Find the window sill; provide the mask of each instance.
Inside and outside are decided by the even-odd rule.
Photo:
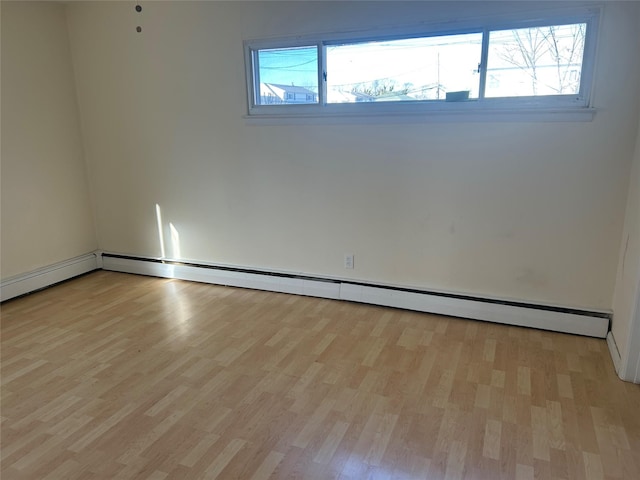
[[[591,122],[595,116],[597,109],[593,108],[547,108],[543,109],[509,109],[459,110],[434,110],[426,112],[395,112],[370,114],[354,113],[343,114],[327,113],[309,113],[261,114],[247,115],[243,117],[246,125],[312,125],[335,124],[409,124],[432,123],[465,123],[488,122],[530,122],[534,123],[557,122]]]

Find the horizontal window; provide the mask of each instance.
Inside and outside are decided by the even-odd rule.
[[[588,108],[595,50],[597,10],[577,13],[540,17],[533,21],[522,19],[503,20],[453,29],[448,25],[446,31],[391,31],[387,34],[348,36],[330,35],[308,38],[245,42],[249,116],[286,116],[383,115],[389,112],[419,114],[442,112],[499,111],[540,111],[546,109],[583,109]]]

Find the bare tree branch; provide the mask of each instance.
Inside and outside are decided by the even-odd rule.
[[[571,25],[570,36],[571,41],[569,45],[560,39],[559,27],[555,26],[511,30],[512,40],[504,44],[498,55],[503,61],[520,69],[530,77],[533,95],[537,95],[539,83],[539,69],[551,60],[554,64],[556,72],[556,81],[551,84],[547,81],[543,84],[548,88],[559,93],[574,92],[579,84],[579,78],[576,72],[576,78],[571,77],[575,65],[581,63],[577,57],[582,54],[584,48],[585,24]]]

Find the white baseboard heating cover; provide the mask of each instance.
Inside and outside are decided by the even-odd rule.
[[[98,254],[94,253],[90,253],[35,270],[24,274],[9,278],[0,283],[0,301],[4,301],[39,290],[99,268],[98,261]]]
[[[392,286],[373,285],[346,280],[320,278],[301,275],[262,271],[239,267],[206,265],[102,253],[102,268],[106,270],[168,278],[173,278],[222,285],[350,301],[478,320],[602,338],[606,338],[611,316],[611,312],[582,310],[564,307],[530,304],[523,302],[505,301],[438,292],[430,292]]]

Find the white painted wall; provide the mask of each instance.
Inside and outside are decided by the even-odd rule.
[[[423,124],[250,126],[245,123],[246,100],[242,40],[250,38],[383,26],[449,19],[533,7],[524,2],[325,2],[148,2],[139,16],[130,2],[71,2],[66,6],[88,167],[95,201],[99,246],[108,252],[160,256],[155,205],[161,206],[168,257],[177,256],[168,223],[178,232],[181,259],[231,264],[589,308],[611,309],[630,168],[638,125],[640,68],[637,51],[639,5],[634,2],[607,2],[603,16],[594,98],[599,112],[591,123],[437,123]],[[355,253],[355,270],[343,270],[343,253]],[[137,23],[143,27],[142,35],[135,32]]]
[[[97,246],[86,176],[64,6],[50,2],[13,2],[1,1],[1,114],[2,118],[1,171],[1,272],[2,280],[93,251]]]
[[[636,365],[640,358],[640,324],[633,325],[640,322],[640,313],[637,309],[640,292],[640,127],[637,134],[636,148],[631,170],[624,226],[614,295],[612,328],[612,332],[621,357],[620,374],[624,379],[633,380],[636,373]],[[634,336],[633,332],[634,328],[638,331]]]
[[[636,145],[629,177],[628,192],[625,213],[625,219],[620,249],[613,305],[612,334],[616,343],[621,359],[618,373],[623,379],[640,383],[640,242],[640,124],[636,136]],[[637,51],[640,51],[640,39],[637,45]],[[640,14],[637,19],[640,30]]]

